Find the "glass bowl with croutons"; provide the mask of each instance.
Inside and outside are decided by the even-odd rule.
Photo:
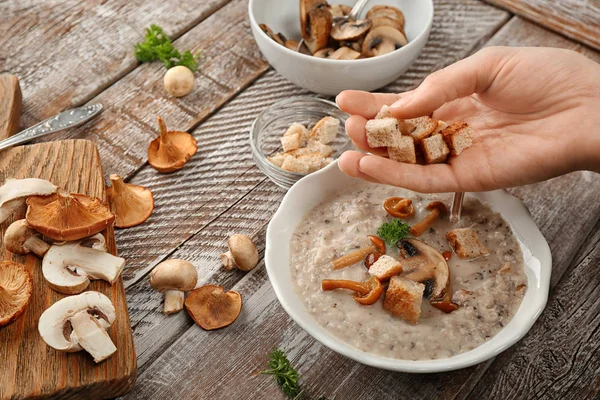
[[[308,96],[301,96],[286,99],[273,104],[261,112],[253,123],[250,132],[250,141],[253,157],[259,169],[264,173],[277,185],[288,190],[295,182],[307,175],[323,168],[335,161],[343,152],[355,148],[345,132],[345,123],[349,115],[339,110],[334,102],[319,98]]]

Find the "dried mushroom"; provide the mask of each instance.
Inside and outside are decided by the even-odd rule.
[[[197,151],[197,142],[195,138],[187,132],[175,131],[168,131],[165,123],[159,115],[158,120],[160,131],[160,136],[152,141],[148,149],[148,161],[151,166],[159,172],[168,173],[181,169]]]
[[[73,241],[88,237],[100,232],[110,226],[114,221],[115,217],[100,199],[81,194],[69,193],[59,189],[57,193],[47,196],[32,196],[27,199],[28,208],[26,216],[27,225],[49,238],[60,241]]]
[[[206,330],[212,330],[225,327],[233,323],[240,314],[242,305],[242,297],[238,292],[234,291],[225,292],[223,287],[215,285],[205,285],[190,292],[189,296],[185,301],[185,305],[186,309],[190,315],[199,326]]]
[[[119,228],[126,228],[138,225],[146,221],[151,215],[154,209],[154,201],[152,193],[150,190],[141,186],[125,183],[119,175],[111,174],[110,179],[112,186],[107,189],[107,195],[111,211],[115,216],[115,226]]]
[[[390,53],[406,45],[408,42],[405,35],[401,31],[389,26],[378,26],[370,31],[365,38],[362,51],[364,57],[370,57],[378,56]]]
[[[15,320],[22,314],[29,303],[32,291],[32,279],[31,275],[22,264],[11,261],[0,261],[0,327],[8,324]]]

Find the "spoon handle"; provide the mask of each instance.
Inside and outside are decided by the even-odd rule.
[[[357,20],[358,16],[369,1],[370,0],[358,0],[357,2],[352,9],[348,17],[349,17],[350,20]]]
[[[102,105],[98,103],[75,108],[62,112],[31,127],[26,129],[15,135],[4,140],[0,141],[0,151],[16,145],[22,144],[43,136],[83,124],[100,113],[102,109]]]
[[[460,221],[464,196],[464,192],[455,192],[454,195],[451,207],[450,220],[451,223],[456,223]]]

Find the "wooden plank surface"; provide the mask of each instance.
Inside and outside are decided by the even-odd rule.
[[[596,0],[483,0],[508,10],[541,25],[571,38],[600,50],[600,1]]]
[[[136,358],[123,285],[121,279],[113,286],[103,281],[92,281],[88,289],[102,292],[110,298],[116,310],[116,320],[108,331],[117,348],[116,354],[100,364],[95,364],[92,358],[84,351],[73,353],[60,352],[48,347],[39,336],[37,325],[41,313],[51,305],[67,296],[50,289],[47,285],[41,271],[41,260],[33,255],[20,256],[4,251],[4,246],[0,243],[4,258],[24,263],[33,276],[33,290],[30,302],[23,315],[11,324],[0,329],[0,398],[23,398],[31,396],[58,398],[109,398],[125,393],[133,386],[137,375]],[[58,186],[70,191],[95,196],[105,200],[104,180],[99,155],[93,143],[81,140],[72,140],[19,147],[3,152],[0,158],[0,183],[7,178],[37,177],[50,180]],[[110,252],[116,253],[114,233],[111,228],[104,232]],[[25,210],[21,210],[15,217],[0,226],[0,241],[11,220],[23,218]]]
[[[600,317],[600,275],[597,270],[600,263],[600,222],[592,229],[592,235],[584,242],[576,260],[565,273],[563,278],[553,291],[545,311],[528,335],[508,352],[501,354],[479,382],[469,397],[473,399],[497,398],[501,399],[548,398],[569,400],[596,399],[600,396]]]
[[[1,72],[11,72],[21,79],[26,108],[23,117],[23,127],[28,127],[65,109],[83,104],[137,67],[138,63],[133,54],[133,44],[143,40],[144,29],[152,23],[160,24],[171,37],[179,37],[230,0],[170,0],[116,0],[112,1],[94,0],[87,1],[71,0],[11,0],[0,2],[0,55]]]
[[[18,78],[11,74],[0,74],[0,140],[7,138],[18,132],[19,128],[20,116],[22,104],[22,94]]]

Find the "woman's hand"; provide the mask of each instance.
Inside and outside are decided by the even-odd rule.
[[[600,172],[600,65],[573,51],[548,48],[517,48],[491,47],[428,76],[418,88],[400,95],[345,91],[337,97],[338,107],[352,115],[345,124],[348,134],[359,149],[381,155],[381,149],[368,148],[365,133],[366,119],[374,118],[382,105],[392,105],[392,114],[398,118],[405,119],[428,115],[447,122],[466,121],[476,132],[473,145],[458,156],[450,158],[448,164],[419,165],[398,163],[382,157],[355,152],[346,152],[339,160],[340,168],[347,174],[371,181],[403,187],[422,192],[484,191],[533,183],[577,170],[587,169]]]

